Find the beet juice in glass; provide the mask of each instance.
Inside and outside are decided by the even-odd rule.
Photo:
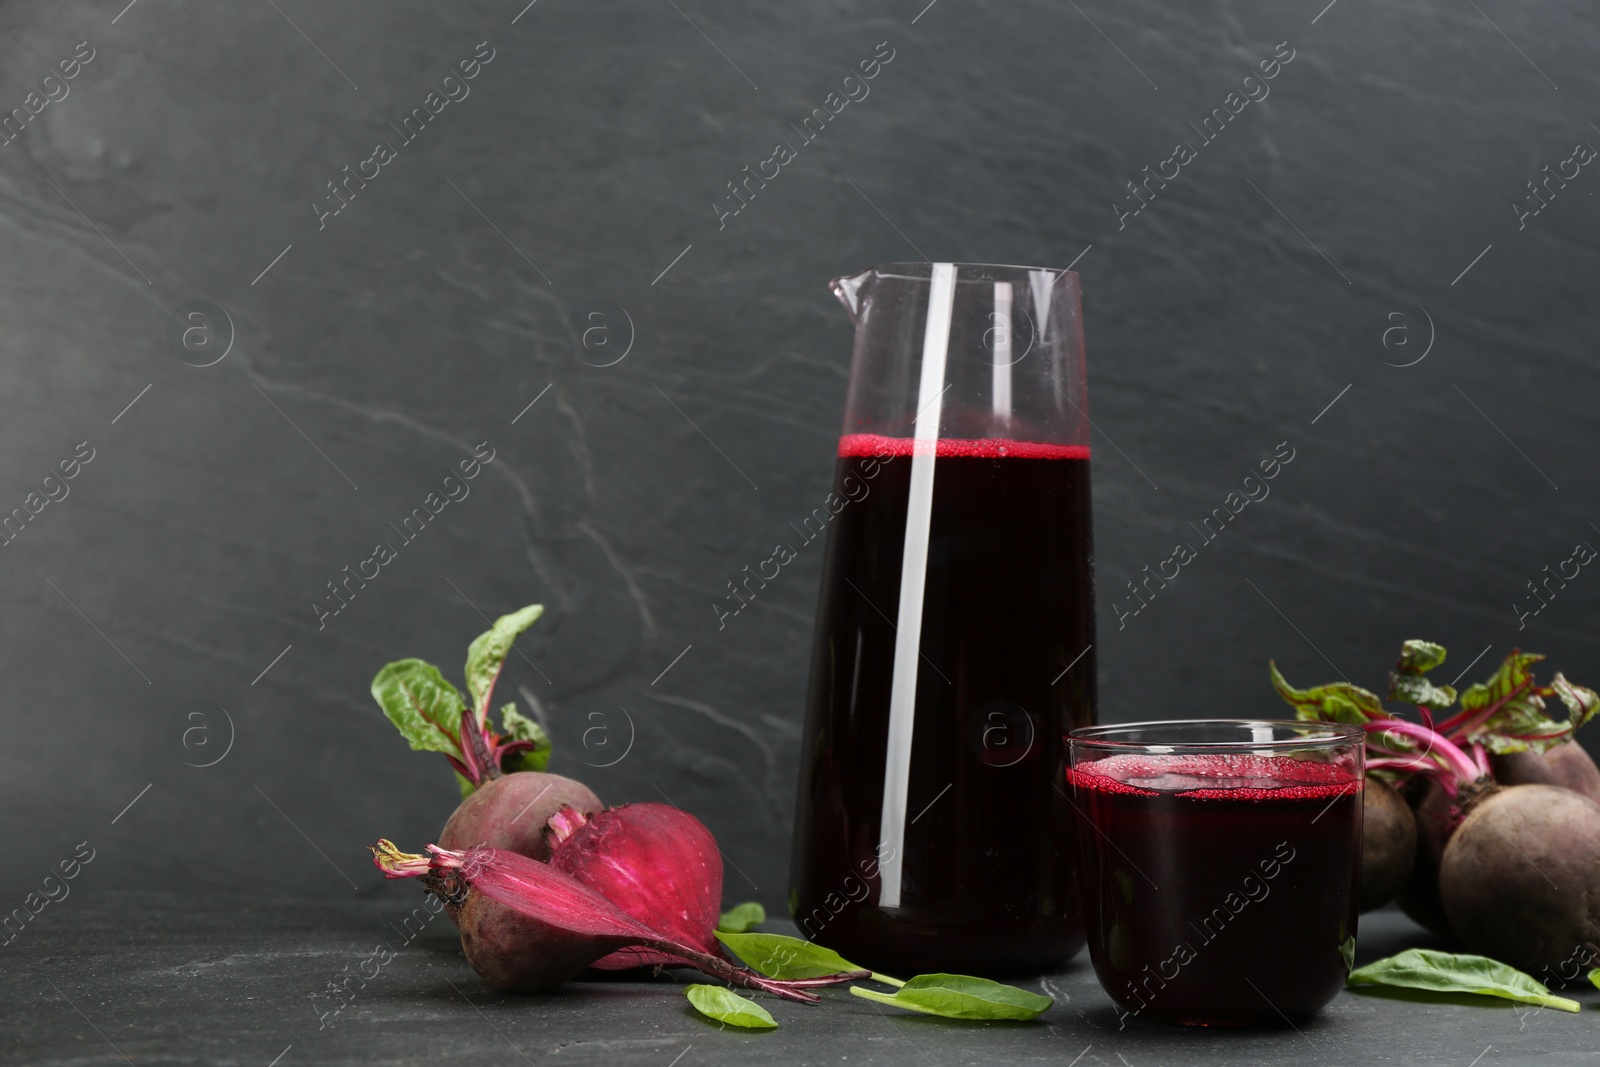
[[[1070,811],[1064,788],[1064,734],[1094,721],[1095,687],[1088,425],[1079,282],[1074,273],[1036,268],[963,264],[891,263],[832,283],[858,328],[830,506],[804,522],[807,538],[828,530],[800,771],[791,886],[791,912],[802,932],[855,962],[893,973],[936,971],[1005,975],[1057,969],[1083,946]]]
[[[1099,983],[1119,1006],[1124,1025],[1130,1016],[1187,1025],[1278,1025],[1313,1014],[1339,993],[1351,966],[1357,925],[1363,777],[1363,735],[1358,727],[1312,722],[1213,720],[1091,727],[1069,736],[1068,783],[1081,827],[1077,838],[1089,950]]]

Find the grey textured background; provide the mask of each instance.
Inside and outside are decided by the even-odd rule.
[[[1600,579],[1585,572],[1519,634],[1512,604],[1527,582],[1598,534],[1592,524],[1597,175],[1588,167],[1521,231],[1511,204],[1595,130],[1597,14],[1578,2],[1111,3],[674,4],[348,4],[58,1],[0,8],[0,108],[16,107],[84,39],[96,58],[0,155],[0,506],[13,508],[82,440],[96,457],[0,556],[6,702],[0,795],[12,903],[86,838],[98,853],[75,887],[283,892],[332,898],[384,893],[361,846],[379,834],[420,845],[453,807],[454,787],[440,757],[409,753],[366,695],[377,666],[410,653],[454,672],[488,616],[537,600],[550,606],[502,684],[538,697],[559,746],[553,767],[586,777],[609,802],[667,797],[708,821],[734,864],[727,892],[782,907],[798,728],[821,551],[809,550],[721,633],[710,604],[828,492],[852,334],[824,281],[880,261],[921,257],[1077,266],[1085,282],[1095,459],[1103,719],[1278,712],[1263,667],[1275,655],[1294,681],[1380,680],[1402,638],[1428,635],[1483,668],[1519,642],[1593,685]],[[1113,602],[1283,440],[1297,458],[1182,577],[1119,631]],[[485,473],[323,630],[311,605],[481,440],[497,451]],[[712,203],[885,40],[896,58],[754,202],[719,231]],[[496,57],[324,230],[310,204],[484,40]],[[1284,40],[1296,58],[1150,206],[1119,230],[1114,203]],[[194,368],[167,344],[173,310],[200,298],[225,308],[236,336],[225,360]],[[236,736],[226,759],[203,770],[179,742],[189,701],[226,709]]]

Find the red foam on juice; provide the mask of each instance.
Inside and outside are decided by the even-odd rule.
[[[1334,764],[1245,754],[1227,755],[1152,756],[1143,753],[1113,756],[1067,769],[1068,784],[1101,792],[1145,796],[1171,796],[1202,800],[1299,800],[1326,799],[1360,791],[1362,783],[1349,767]],[[1151,781],[1167,776],[1199,780],[1220,780],[1217,786],[1191,785],[1182,789],[1153,787]],[[1236,784],[1242,780],[1267,781],[1271,784]]]
[[[846,434],[840,438],[838,452],[840,457],[867,457],[884,458],[897,456],[929,454],[929,449],[937,458],[989,458],[1068,459],[1086,460],[1090,458],[1089,446],[1017,441],[1003,438],[975,439],[940,438],[933,440],[921,440],[891,437],[875,434]]]

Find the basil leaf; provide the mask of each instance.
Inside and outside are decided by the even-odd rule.
[[[1573,1012],[1579,1011],[1579,1002],[1549,994],[1549,989],[1534,978],[1505,964],[1480,956],[1448,953],[1423,949],[1411,949],[1389,958],[1377,961],[1350,973],[1348,985],[1372,984],[1448,993],[1485,994],[1523,1003]]]
[[[735,933],[744,933],[766,921],[766,914],[763,906],[755,902],[744,902],[721,914],[716,930]]]
[[[764,1008],[754,1001],[734,993],[726,987],[707,984],[690,984],[685,991],[687,998],[697,1011],[711,1018],[733,1026],[751,1029],[774,1029],[779,1025]]]
[[[1389,675],[1389,699],[1406,701],[1435,711],[1447,708],[1455,702],[1457,693],[1450,685],[1437,685],[1423,676],[1426,672],[1442,664],[1446,655],[1443,646],[1424,641],[1413,639],[1404,642],[1400,659]]]
[[[851,994],[873,1001],[945,1018],[987,1020],[1031,1020],[1052,1006],[1053,998],[980,978],[945,974],[925,974],[913,978],[891,995],[855,986],[851,986]]]
[[[503,760],[503,769],[508,772],[523,771],[543,771],[547,766],[551,752],[551,742],[547,733],[537,721],[521,714],[514,703],[509,703],[500,710],[504,735],[513,740],[534,741],[534,748],[517,750]]]
[[[490,629],[474,640],[469,647],[465,667],[468,690],[472,694],[474,711],[480,724],[485,724],[494,686],[515,638],[530,627],[543,613],[543,605],[530,605],[512,613],[502,616],[493,623]]]
[[[1280,696],[1296,710],[1297,718],[1304,721],[1328,721],[1361,725],[1372,719],[1386,717],[1380,698],[1371,692],[1347,682],[1340,682],[1305,690],[1297,690],[1288,684],[1276,667],[1275,662],[1269,661],[1269,669],[1274,687]]]
[[[433,666],[419,659],[405,659],[390,663],[379,671],[371,685],[372,695],[386,715],[415,750],[442,752],[461,759],[458,737],[464,698]]]
[[[764,976],[785,980],[811,978],[864,969],[845,960],[832,950],[811,942],[779,934],[730,932],[719,929],[714,935],[735,952],[746,964]]]

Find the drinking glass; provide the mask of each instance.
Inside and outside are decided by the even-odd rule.
[[[790,907],[799,929],[854,961],[893,973],[938,970],[996,974],[1038,972],[1058,967],[1082,947],[1070,810],[1064,790],[1064,734],[1094,721],[1095,685],[1088,423],[1079,278],[1071,272],[1038,268],[950,263],[893,263],[832,282],[857,327],[832,495],[794,528],[807,541],[827,533],[800,770]]]
[[[1357,922],[1362,820],[1363,733],[1355,726],[1297,721],[1197,720],[1090,727],[1070,733],[1068,779],[1080,829],[1077,838],[1089,952],[1099,983],[1120,1007],[1123,1025],[1132,1016],[1187,1025],[1277,1025],[1312,1014],[1338,994],[1352,964]]]

